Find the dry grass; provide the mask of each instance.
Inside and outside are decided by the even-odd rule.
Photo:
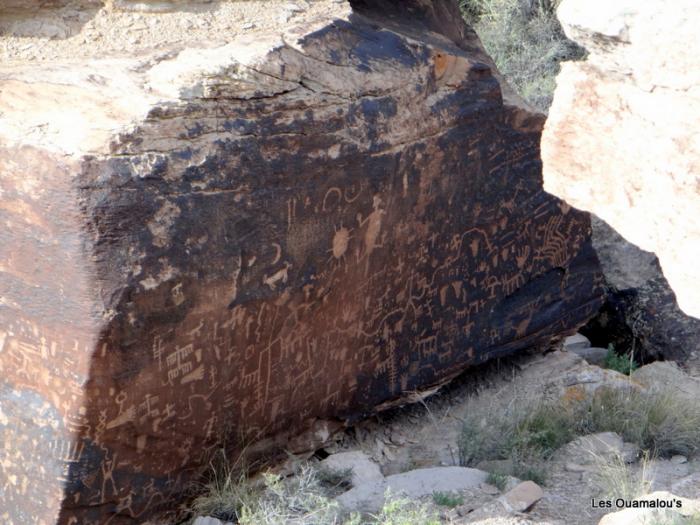
[[[540,111],[546,113],[551,104],[560,62],[567,60],[577,60],[585,56],[584,50],[566,38],[556,17],[555,11],[559,0],[460,0],[460,6],[465,18],[478,33],[487,51],[495,61],[500,71],[519,94]]]
[[[643,392],[634,389],[624,390],[607,389],[600,391],[586,408],[579,426],[581,432],[597,432],[610,431],[618,433],[627,441],[637,444],[643,450],[649,451],[651,454],[665,457],[677,454],[691,456],[697,453],[700,448],[700,404],[691,403],[670,391]]]
[[[286,478],[270,473],[263,474],[259,483],[249,479],[241,465],[237,463],[230,465],[219,462],[212,465],[209,481],[202,487],[200,496],[195,499],[191,508],[191,524],[200,516],[209,516],[243,525],[439,525],[440,521],[427,505],[396,495],[387,494],[385,503],[380,512],[374,515],[364,516],[354,513],[347,516],[332,498],[341,486],[348,487],[347,480],[350,472],[330,472],[307,463],[300,463],[293,474]],[[450,496],[449,503],[453,503],[456,499]]]
[[[649,493],[651,485],[650,458],[649,454],[644,455],[638,468],[632,466],[625,462],[624,458],[618,454],[600,456],[593,456],[599,485],[602,491],[602,496],[611,499],[622,498],[626,500],[631,500]]]
[[[482,461],[506,460],[507,470],[495,474],[510,475],[540,483],[545,482],[547,461],[556,450],[578,436],[601,432],[616,432],[626,441],[634,443],[649,455],[666,457],[676,454],[691,456],[700,450],[700,404],[690,403],[671,392],[643,392],[631,389],[601,389],[597,395],[574,404],[558,400],[548,400],[543,397],[535,398],[513,393],[511,399],[501,396],[479,397],[471,399],[459,440],[460,460],[462,465],[475,466]]]

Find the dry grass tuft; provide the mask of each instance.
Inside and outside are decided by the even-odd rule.
[[[501,72],[518,93],[537,109],[546,114],[551,103],[560,62],[567,60],[577,60],[585,57],[585,51],[577,45],[566,38],[556,17],[555,11],[559,0],[460,0],[460,6],[465,18],[479,35],[487,51],[493,59]]]
[[[499,460],[509,467],[495,474],[510,475],[540,483],[545,482],[547,461],[556,450],[578,436],[601,432],[616,432],[626,441],[637,444],[647,455],[668,457],[674,454],[692,456],[700,450],[700,405],[688,402],[671,391],[641,391],[631,389],[602,389],[591,399],[585,398],[575,401],[565,398],[550,401],[541,396],[535,398],[513,393],[511,399],[493,395],[489,398],[472,398],[458,443],[461,465],[476,466],[481,462]]]

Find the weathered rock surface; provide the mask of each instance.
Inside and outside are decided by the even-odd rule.
[[[644,525],[650,523],[684,523],[683,517],[692,518],[700,512],[700,500],[694,500],[680,497],[666,491],[657,491],[636,499],[636,505],[647,505],[645,508],[630,508],[607,514],[600,520],[598,525]],[[655,507],[647,507],[651,504]]]
[[[469,365],[549,341],[556,333],[571,332],[600,307],[601,281],[591,243],[588,217],[542,191],[538,146],[543,118],[502,100],[501,89],[473,33],[461,24],[453,2],[353,2],[354,13],[348,4],[320,0],[286,27],[220,42],[217,38],[183,46],[161,42],[153,49],[91,56],[73,54],[76,36],[50,43],[51,62],[17,58],[0,68],[0,345],[0,519],[7,524],[133,524],[173,508],[215,450],[227,445],[233,458],[246,444],[253,452],[311,448],[388,400],[445,382]]]
[[[700,378],[690,376],[680,369],[676,363],[665,361],[667,362],[655,362],[644,366],[632,373],[632,379],[648,389],[658,391],[669,391],[674,393],[675,395],[692,403],[696,403],[700,397]]]
[[[700,114],[700,40],[696,37],[700,16],[700,4],[695,0],[672,1],[668,0],[603,2],[583,0],[564,0],[557,11],[567,35],[590,51],[587,61],[563,64],[542,142],[545,188],[574,206],[594,212],[634,244],[658,255],[665,275],[676,293],[681,308],[689,315],[700,317],[700,235],[700,136],[697,131]]]
[[[524,512],[528,510],[545,495],[541,487],[532,481],[525,481],[517,485],[502,496],[500,500],[506,509],[511,512]]]
[[[468,489],[478,488],[486,482],[488,476],[487,472],[478,469],[463,467],[452,466],[418,469],[402,473],[391,475],[381,479],[371,479],[354,487],[350,490],[340,495],[336,499],[341,506],[348,511],[374,512],[382,508],[386,494],[403,496],[416,499],[431,495],[436,492],[458,492]]]
[[[383,481],[384,477],[378,464],[374,462],[364,453],[360,451],[348,451],[334,454],[325,459],[321,462],[321,466],[332,471],[341,472],[350,470],[351,474],[351,484],[355,487],[376,481]]]

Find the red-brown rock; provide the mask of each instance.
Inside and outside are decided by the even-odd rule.
[[[62,42],[46,41],[48,61],[21,59],[0,68],[0,444],[0,521],[9,524],[134,524],[175,508],[212,453],[224,444],[233,455],[247,443],[267,452],[322,442],[331,432],[406,394],[440,384],[470,365],[536,345],[576,328],[599,308],[601,292],[597,260],[591,248],[589,218],[542,191],[538,145],[543,118],[507,102],[473,33],[461,24],[452,1],[378,2],[348,6],[325,0],[315,3],[283,30],[264,27],[256,34],[202,42],[160,43],[131,57],[92,55],[85,45],[60,59]]]

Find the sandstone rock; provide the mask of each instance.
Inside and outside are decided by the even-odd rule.
[[[564,341],[563,346],[565,350],[571,351],[583,349],[590,347],[591,345],[590,341],[583,335],[577,332],[575,335],[567,337]]]
[[[580,356],[584,359],[590,364],[600,366],[602,366],[608,353],[608,350],[604,348],[592,347],[582,348],[573,350],[576,354]]]
[[[486,472],[477,469],[464,467],[438,467],[432,468],[418,469],[399,474],[391,475],[386,478],[388,488],[392,494],[400,493],[412,498],[417,498],[437,492],[449,492],[460,491],[470,488],[474,488],[485,482],[488,476]]]
[[[210,517],[199,517],[194,521],[193,525],[234,525],[230,523],[225,523],[218,519]]]
[[[358,485],[337,497],[336,501],[347,511],[374,512],[382,508],[386,494],[401,495],[412,498],[418,498],[431,495],[435,492],[456,492],[472,488],[477,488],[484,484],[488,476],[486,472],[477,469],[462,467],[437,467],[431,468],[417,469],[403,473],[388,476],[380,480],[369,480]]]
[[[656,361],[640,368],[632,373],[632,378],[637,382],[652,390],[661,391],[670,390],[680,397],[686,399],[692,403],[697,403],[700,398],[700,378],[691,377],[671,361]]]
[[[538,147],[543,117],[507,102],[475,35],[463,25],[452,1],[356,2],[347,5],[321,0],[295,16],[293,27],[276,27],[266,18],[251,38],[234,31],[174,44],[164,26],[166,15],[150,14],[145,45],[136,52],[70,42],[46,41],[47,62],[0,48],[14,59],[2,62],[0,78],[0,382],[0,480],[3,523],[119,524],[145,521],[175,506],[217,449],[264,454],[318,445],[338,429],[409,393],[434,388],[473,364],[548,342],[556,334],[572,332],[600,307],[602,283],[589,237],[589,218],[542,191]]]
[[[386,487],[386,482],[383,480],[366,483],[355,487],[339,495],[335,500],[345,511],[352,512],[375,512],[381,509],[384,502]]]
[[[565,446],[564,453],[568,461],[566,469],[573,472],[590,470],[588,466],[599,464],[599,462],[619,458],[628,463],[633,463],[639,455],[639,449],[636,445],[629,443],[624,443],[622,439],[618,434],[611,432],[603,432],[580,437]]]
[[[370,459],[367,455],[360,451],[351,451],[334,454],[324,459],[321,463],[322,467],[337,471],[351,470],[351,482],[354,487],[367,483],[378,481],[383,481],[384,477],[378,465]]]
[[[649,487],[651,491],[673,490],[674,484],[678,489],[677,483],[691,475],[691,465],[688,463],[678,463],[665,459],[655,459],[648,462],[647,466]],[[692,494],[693,498],[700,494]]]
[[[697,498],[700,494],[700,472],[695,472],[673,482],[670,488],[671,492],[680,496],[688,498]]]
[[[663,509],[655,508],[626,508],[617,512],[607,514],[600,520],[598,525],[646,525],[650,523],[670,523],[677,522],[683,516],[689,517],[700,512],[700,501],[683,498],[668,492],[662,491],[657,491],[639,498],[634,501],[661,502],[669,507]],[[676,502],[680,502],[680,508],[675,507]]]
[[[682,309],[689,315],[700,318],[700,265],[694,263],[700,259],[700,189],[697,176],[700,171],[700,139],[697,133],[697,123],[700,116],[700,41],[697,37],[700,5],[696,0],[673,2],[669,0],[608,2],[581,0],[564,0],[557,11],[567,35],[589,50],[587,61],[563,63],[542,143],[545,188],[574,206],[594,212],[634,244],[657,255]]]
[[[534,506],[544,495],[542,488],[532,481],[525,481],[515,487],[502,496],[500,500],[506,509],[511,512],[524,512]]]
[[[573,441],[569,446],[577,449],[581,451],[599,455],[606,455],[621,453],[623,446],[623,440],[617,433],[611,432],[601,432],[580,437]]]

